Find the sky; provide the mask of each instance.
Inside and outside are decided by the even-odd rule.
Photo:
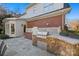
[[[4,3],[0,4],[0,5],[11,11],[17,12],[21,14],[25,13],[25,10],[29,4],[30,3]]]
[[[66,16],[67,19],[72,20],[79,20],[79,3],[71,3],[69,4],[71,8],[71,10]]]
[[[27,7],[29,4],[30,3],[3,3],[5,4],[0,4],[5,7],[11,11],[13,11],[16,12],[14,11],[21,13],[21,14],[25,13],[25,11]],[[66,15],[66,19],[73,20],[78,19],[79,21],[79,3],[69,3],[70,7],[71,7],[71,11]]]

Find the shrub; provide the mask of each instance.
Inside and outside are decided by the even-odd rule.
[[[61,33],[60,31],[60,35],[67,36],[70,34],[66,31],[62,31]]]
[[[60,32],[60,35],[65,36],[67,36],[73,38],[79,39],[79,31],[67,30],[69,31],[64,31]]]
[[[79,31],[68,30],[68,32],[75,35],[79,35]]]
[[[68,29],[67,25],[64,25],[64,31],[68,31]]]
[[[4,34],[0,34],[0,39],[8,39],[9,37],[9,36]]]

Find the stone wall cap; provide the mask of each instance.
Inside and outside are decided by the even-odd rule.
[[[79,40],[74,38],[67,37],[58,35],[51,35],[47,37],[51,37],[58,38],[60,40],[64,41],[71,44],[79,44]]]

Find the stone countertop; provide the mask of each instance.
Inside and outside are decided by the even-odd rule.
[[[47,36],[50,37],[59,38],[57,39],[62,40],[69,43],[74,44],[79,44],[79,39],[76,39],[68,37],[57,35],[51,35]]]

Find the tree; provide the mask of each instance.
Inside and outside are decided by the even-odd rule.
[[[0,7],[0,33],[1,35],[4,31],[4,25],[2,21],[4,21],[2,20],[8,17],[9,19],[9,17],[13,17],[12,14],[8,13],[7,12],[6,8],[5,8],[1,6]]]
[[[14,13],[14,11],[10,11],[10,10],[6,8],[1,5],[0,6],[0,34],[4,32],[4,25],[3,21],[2,23],[3,19],[13,17],[19,17],[23,14],[21,14],[17,11],[19,11],[18,7],[15,11]]]
[[[73,30],[78,31],[79,31],[79,20],[74,20],[76,21],[72,21],[70,25]]]

